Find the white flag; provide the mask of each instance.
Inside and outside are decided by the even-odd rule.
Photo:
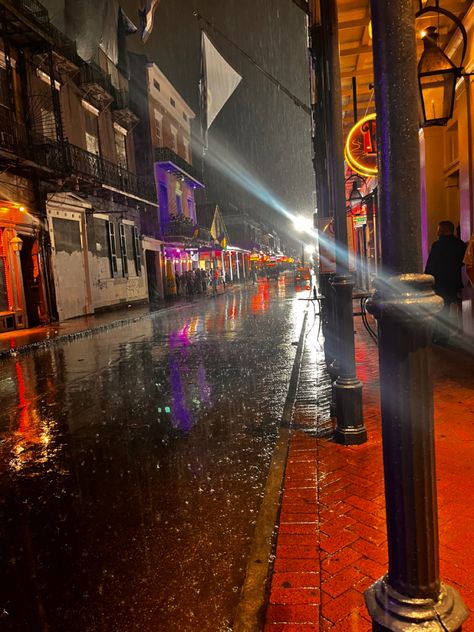
[[[207,130],[209,128],[224,105],[238,86],[242,78],[226,61],[213,45],[207,35],[203,32],[202,50],[203,58],[205,86],[206,94],[205,93],[207,125]]]

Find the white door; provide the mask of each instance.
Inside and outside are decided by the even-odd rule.
[[[86,264],[87,252],[85,246],[85,241],[83,231],[83,214],[78,212],[64,212],[57,210],[48,210],[48,217],[49,227],[52,249],[52,263],[59,319],[64,320],[90,313],[89,307]]]

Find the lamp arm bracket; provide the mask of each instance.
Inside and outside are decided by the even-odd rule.
[[[454,14],[448,10],[440,7],[438,1],[435,6],[429,6],[422,8],[415,13],[415,18],[418,18],[428,13],[435,13],[442,14],[449,18],[452,22],[453,21],[461,33],[463,42],[461,60],[459,66],[462,67],[465,56],[467,49],[467,32],[465,27],[461,20]]]

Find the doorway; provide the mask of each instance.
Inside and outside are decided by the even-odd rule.
[[[25,308],[29,327],[34,327],[44,322],[46,313],[44,290],[41,280],[41,276],[39,260],[39,249],[37,239],[31,236],[20,235],[23,243],[20,253],[20,261],[23,281],[23,285],[25,301]]]

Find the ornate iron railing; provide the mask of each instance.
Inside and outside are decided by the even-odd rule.
[[[0,148],[16,154],[22,157],[26,157],[28,149],[28,145],[26,127],[18,122],[17,121],[14,113],[6,108],[0,106]]]
[[[193,223],[185,218],[177,217],[169,220],[163,227],[163,235],[168,238],[172,238],[182,240],[191,240],[201,242],[210,243],[212,239],[210,231],[203,227]]]
[[[97,186],[105,185],[111,187],[119,192],[124,192],[156,203],[156,191],[153,178],[140,177],[119,165],[74,145],[66,143],[45,143],[35,146],[34,151],[36,161],[59,175],[74,175],[79,178]]]
[[[155,161],[158,162],[168,163],[176,166],[176,175],[188,175],[197,183],[201,184],[202,178],[194,167],[168,147],[155,148]]]
[[[97,85],[106,93],[112,97],[114,93],[114,88],[112,84],[110,76],[97,64],[94,62],[89,62],[82,65],[80,69],[80,83],[85,86],[90,85]]]

